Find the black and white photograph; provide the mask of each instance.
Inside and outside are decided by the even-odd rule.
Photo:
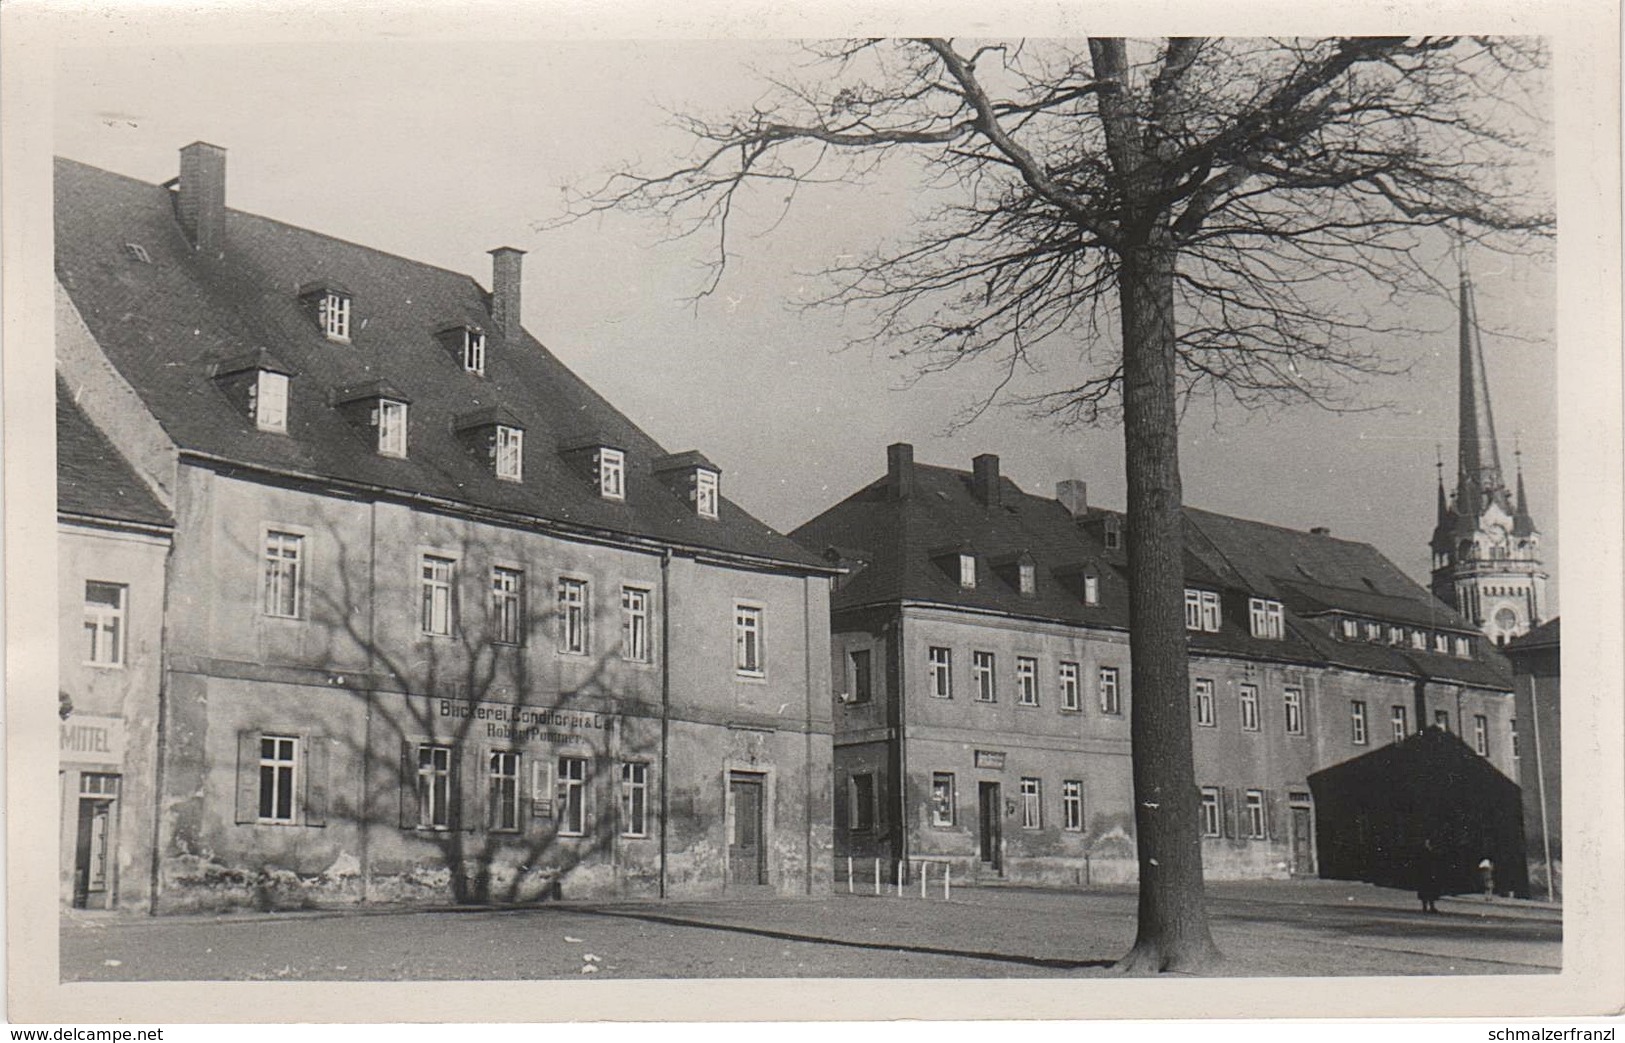
[[[10,1021],[106,1021],[127,1002],[158,1021],[435,1021],[435,988],[501,982],[548,998],[492,1019],[622,1018],[685,982],[699,1019],[774,1018],[1222,1016],[1200,989],[1253,989],[1242,1011],[1316,1016],[1617,1014],[1621,875],[1619,487],[1618,42],[1606,11],[1486,9],[1450,34],[1451,18],[1364,15],[1349,36],[1309,35],[1300,16],[1207,35],[1094,34],[1087,11],[1046,11],[1045,32],[998,36],[999,17],[901,18],[895,26],[753,22],[513,7],[389,11],[268,5],[10,11],[6,371]],[[1046,1006],[978,998],[1016,978],[1048,986]],[[1151,979],[1183,992],[1172,1006],[1120,990]],[[255,997],[336,982],[283,1009]],[[433,983],[373,1006],[374,984]]]

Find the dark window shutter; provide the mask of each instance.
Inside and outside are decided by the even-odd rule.
[[[238,752],[235,818],[237,825],[256,822],[259,816],[258,802],[259,792],[259,733],[255,731],[245,731],[238,734]]]
[[[400,807],[400,826],[404,829],[416,828],[419,823],[416,764],[416,744],[409,740],[403,740],[401,756],[399,785]]]
[[[321,827],[326,825],[329,797],[329,755],[330,741],[324,736],[307,737],[303,741],[303,758],[305,766],[303,822],[306,826]]]
[[[464,799],[465,774],[469,768],[459,747],[451,747],[449,763],[450,777],[448,781],[449,816],[448,820],[450,828],[457,830],[473,827],[470,823],[465,822],[465,810],[472,816],[474,810]]]
[[[1279,822],[1278,803],[1279,791],[1271,790],[1265,792],[1266,835],[1271,841],[1279,839]]]
[[[489,775],[489,752],[476,747],[472,749],[470,756],[464,757],[461,748],[454,748],[452,758],[453,782],[460,792],[453,805],[454,815],[461,809],[461,818],[455,818],[454,822],[460,829],[473,830],[480,828],[486,819],[486,786]]]
[[[1237,835],[1236,824],[1237,811],[1236,804],[1236,790],[1232,787],[1222,787],[1221,792],[1224,836],[1233,838]]]

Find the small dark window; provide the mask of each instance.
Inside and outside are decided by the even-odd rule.
[[[871,651],[865,649],[849,652],[851,693],[851,701],[857,704],[868,703],[872,699]]]
[[[875,808],[874,803],[874,778],[872,774],[858,774],[850,777],[850,804],[849,827],[851,831],[865,831],[874,829]]]

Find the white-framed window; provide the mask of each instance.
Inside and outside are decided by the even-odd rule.
[[[1410,631],[1409,640],[1410,647],[1415,650],[1425,651],[1427,647],[1427,632],[1420,629],[1414,629]]]
[[[264,431],[283,432],[287,430],[289,379],[286,375],[265,370],[259,370],[253,391],[252,411],[257,428]]]
[[[85,663],[98,666],[123,666],[126,656],[125,644],[128,586],[88,580],[85,585],[84,614],[84,627],[86,642]]]
[[[1474,751],[1481,756],[1489,757],[1489,735],[1488,720],[1485,715],[1474,715],[1473,720]]]
[[[1201,591],[1202,601],[1202,629],[1207,632],[1219,632],[1221,625],[1220,597],[1216,592]]]
[[[1403,742],[1409,734],[1408,710],[1406,706],[1397,704],[1391,707],[1391,725],[1393,742],[1398,743]]]
[[[952,653],[950,648],[935,646],[928,648],[929,695],[937,698],[952,699]]]
[[[1186,629],[1194,631],[1209,632],[1218,632],[1220,628],[1220,599],[1216,592],[1195,590],[1187,588],[1185,594]]]
[[[1374,621],[1367,621],[1364,625],[1364,636],[1366,641],[1373,642],[1378,642],[1382,640],[1383,630],[1382,624]]]
[[[1447,732],[1452,731],[1449,711],[1444,709],[1439,709],[1434,711],[1434,725],[1439,728]]]
[[[735,673],[751,676],[761,676],[765,671],[765,664],[763,634],[764,610],[757,606],[738,604],[735,608]]]
[[[557,593],[559,628],[559,652],[573,655],[585,655],[589,653],[588,620],[589,588],[587,580],[571,577],[562,577],[558,580]]]
[[[453,777],[452,768],[453,752],[450,746],[422,743],[417,745],[418,828],[442,830],[452,828],[451,804],[453,789]]]
[[[1036,569],[1032,563],[1023,562],[1018,564],[1018,572],[1019,592],[1025,595],[1033,595],[1036,591]]]
[[[959,577],[959,583],[962,589],[974,589],[977,585],[977,579],[976,560],[974,554],[962,553],[958,555]]]
[[[1436,633],[1434,636],[1433,647],[1435,652],[1441,654],[1447,654],[1449,650],[1449,635],[1442,633]]]
[[[405,457],[407,453],[407,405],[403,402],[387,399],[379,399],[377,406],[377,420],[378,452],[382,455],[394,457]]]
[[[1387,630],[1388,636],[1388,643],[1392,646],[1400,646],[1406,643],[1406,632],[1403,626],[1390,625]]]
[[[1262,790],[1248,789],[1245,795],[1245,807],[1247,836],[1252,839],[1262,839],[1266,837],[1267,827],[1265,796]]]
[[[717,472],[702,468],[695,471],[695,501],[697,514],[702,518],[715,519],[719,517],[719,476]]]
[[[1356,639],[1358,635],[1358,623],[1355,619],[1349,618],[1344,618],[1340,620],[1340,631],[1341,635],[1344,639],[1351,640]]]
[[[448,636],[453,632],[455,610],[454,593],[455,560],[427,553],[421,556],[420,571],[421,596],[420,629],[425,635]]]
[[[486,336],[483,331],[467,327],[464,332],[462,360],[465,371],[481,375],[485,373],[486,357]]]
[[[1222,811],[1220,790],[1216,787],[1203,786],[1200,790],[1200,814],[1201,834],[1205,837],[1219,837],[1222,831]]]
[[[518,482],[523,481],[523,443],[524,433],[523,429],[497,424],[495,447],[495,476],[502,480]]]
[[[516,831],[519,827],[519,800],[520,754],[508,751],[492,751],[489,758],[488,799],[488,827],[495,831]]]
[[[1299,735],[1304,734],[1303,702],[1303,694],[1300,688],[1289,686],[1283,689],[1283,717],[1285,733],[1289,735]]]
[[[1243,731],[1260,731],[1260,721],[1259,690],[1255,684],[1241,684],[1239,688],[1240,725]]]
[[[1084,824],[1083,785],[1081,780],[1063,780],[1062,785],[1062,830],[1081,833]]]
[[[262,735],[260,739],[258,802],[258,821],[270,823],[292,824],[297,821],[297,787],[299,779],[299,738],[290,736]]]
[[[956,792],[955,777],[952,773],[934,772],[932,776],[931,823],[936,828],[952,828],[956,821]]]
[[[649,822],[648,785],[649,766],[646,762],[633,762],[621,763],[621,835],[627,837],[647,837]]]
[[[1365,745],[1368,741],[1367,703],[1362,700],[1353,700],[1350,707],[1351,719],[1351,734],[1352,742],[1356,745]]]
[[[1099,604],[1099,578],[1094,575],[1086,575],[1083,580],[1084,592],[1084,604],[1093,606]]]
[[[624,585],[621,592],[622,634],[622,657],[626,660],[636,662],[647,662],[651,660],[650,603],[650,592],[646,589]]]
[[[1281,602],[1275,600],[1255,597],[1249,599],[1249,612],[1252,636],[1267,639],[1282,639],[1284,635],[1284,610]]]
[[[571,836],[584,835],[586,828],[586,792],[588,773],[588,760],[582,757],[570,756],[560,756],[557,761],[555,796],[558,833]]]
[[[318,318],[325,335],[330,339],[346,342],[350,339],[351,299],[343,294],[330,291],[322,296],[318,304]]]
[[[1214,696],[1214,682],[1210,679],[1198,678],[1194,680],[1196,725],[1204,727],[1216,727],[1216,710]]]
[[[1020,787],[1022,814],[1022,829],[1042,829],[1041,781],[1036,777],[1023,777],[1020,781]]]
[[[1065,711],[1078,711],[1082,709],[1081,702],[1079,664],[1075,662],[1063,661],[1058,664],[1058,686],[1060,691],[1061,709]]]
[[[1518,723],[1516,719],[1509,719],[1509,736],[1511,756],[1514,760],[1520,759],[1521,755],[1520,741]]]
[[[600,495],[606,499],[625,500],[625,456],[622,450],[610,448],[601,448],[598,453],[598,482]]]
[[[1461,658],[1470,658],[1472,654],[1472,644],[1469,638],[1461,636],[1454,637],[1454,655]]]
[[[873,775],[868,773],[860,773],[849,776],[848,797],[848,831],[868,831],[875,827],[875,788]]]
[[[1122,711],[1119,670],[1117,667],[1101,666],[1097,676],[1097,683],[1099,704],[1102,713],[1112,715],[1120,715]]]
[[[1018,703],[1024,706],[1038,706],[1037,659],[1032,657],[1018,656],[1016,660],[1016,675]]]
[[[501,644],[518,645],[523,643],[524,633],[524,571],[514,568],[498,566],[491,569],[491,601],[493,640]]]
[[[974,651],[972,666],[976,701],[995,702],[997,697],[995,666],[995,654],[987,651]]]
[[[303,612],[303,594],[304,564],[303,557],[304,537],[299,534],[276,530],[266,530],[264,559],[264,589],[263,610],[266,615],[284,618],[299,618]]]

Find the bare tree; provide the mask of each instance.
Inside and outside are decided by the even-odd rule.
[[[1446,37],[1294,40],[1206,39],[1047,41],[860,40],[809,47],[806,65],[778,78],[751,110],[720,119],[678,114],[696,149],[660,173],[626,169],[572,202],[568,220],[612,209],[654,212],[674,236],[715,235],[705,294],[719,286],[730,253],[730,222],[762,187],[760,202],[787,208],[808,184],[862,181],[891,159],[913,162],[934,209],[918,218],[908,238],[827,270],[832,287],[820,302],[871,308],[871,338],[895,345],[927,371],[981,356],[998,362],[990,402],[1040,347],[1058,344],[1075,353],[1076,379],[1027,403],[1065,423],[1121,418],[1125,432],[1133,677],[1133,771],[1140,886],[1138,940],[1118,966],[1133,973],[1201,968],[1218,957],[1206,922],[1188,701],[1177,434],[1182,403],[1197,392],[1254,406],[1305,399],[1344,408],[1361,379],[1391,365],[1375,345],[1389,306],[1428,289],[1441,226],[1485,242],[1546,233],[1553,223],[1530,161],[1540,145],[1544,53],[1535,41]]]

